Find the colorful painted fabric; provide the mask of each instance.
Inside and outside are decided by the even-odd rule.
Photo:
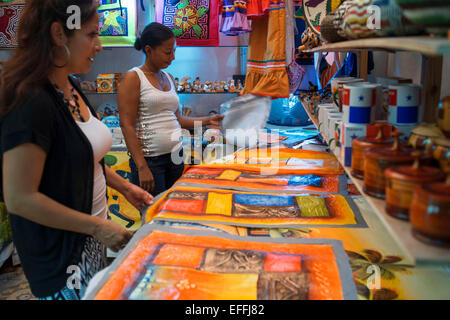
[[[142,225],[140,212],[135,207],[129,203],[123,195],[111,187],[107,187],[108,205],[108,217],[115,222],[126,228],[129,232],[135,232]],[[105,164],[109,166],[113,170],[124,179],[131,181],[131,170],[129,164],[129,160],[130,158],[125,151],[121,152],[109,152],[105,157]]]
[[[111,272],[102,279],[103,285],[95,290],[88,298],[98,300],[120,300],[124,299],[139,300],[261,300],[316,300],[357,299],[357,292],[348,258],[340,241],[325,239],[304,239],[274,240],[269,238],[256,240],[253,238],[232,236],[222,233],[199,230],[193,236],[192,231],[151,225],[146,225],[139,232],[123,259],[115,261],[111,268]]]
[[[101,5],[98,9],[99,17],[99,37],[103,47],[120,47],[133,46],[136,39],[136,1],[132,0],[121,0],[122,7],[118,2],[114,3]]]
[[[219,46],[219,0],[183,0],[174,6],[170,0],[156,0],[155,9],[155,20],[170,28],[174,33],[176,37],[176,42],[178,46]]]
[[[279,228],[292,227],[296,228],[307,227],[368,227],[361,216],[359,209],[355,206],[351,198],[337,194],[324,194],[297,192],[257,191],[245,191],[214,188],[214,186],[195,187],[191,186],[176,186],[165,193],[146,213],[146,222],[163,220],[196,223],[225,224],[246,227],[258,227]]]
[[[251,31],[251,26],[248,20],[247,15],[247,0],[223,0],[222,9],[222,19],[220,29],[222,33],[228,36],[238,36]]]
[[[195,166],[188,169],[178,181],[175,186],[183,186],[187,183],[197,185],[208,185],[211,187],[220,188],[264,190],[275,190],[335,193],[344,192],[345,187],[340,185],[340,175],[316,175],[312,174],[298,175],[287,174],[281,175],[261,175],[253,172],[221,168],[214,169]]]
[[[17,32],[18,28],[19,21],[22,14],[24,8],[24,4],[16,4],[14,1],[14,4],[0,5],[0,48],[14,48],[18,46]]]
[[[240,94],[249,94],[269,96],[278,98],[283,97],[289,97],[289,81],[286,69],[287,68],[285,51],[286,23],[284,2],[279,1],[270,3],[269,14],[252,20],[252,31],[250,34],[248,50],[247,70],[245,86]]]
[[[262,174],[332,174],[343,174],[344,171],[335,156],[325,152],[273,147],[269,148],[249,149],[237,152],[221,160],[214,163],[205,163],[196,167],[209,168],[224,168],[254,172]],[[187,170],[188,166],[184,168]]]

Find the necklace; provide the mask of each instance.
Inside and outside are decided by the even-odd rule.
[[[81,114],[79,102],[78,103],[79,98],[75,91],[73,87],[71,87],[71,93],[73,98],[67,98],[64,96],[64,92],[55,84],[53,84],[54,87],[61,96],[62,96],[64,103],[69,109],[72,114],[73,115],[77,117],[81,122],[85,122],[85,121]]]
[[[167,89],[167,87],[165,83],[164,84],[164,79],[160,70],[157,72],[147,71],[147,67],[146,66],[144,71],[143,69],[144,74],[148,74],[156,76],[155,77],[158,81],[158,89],[163,90],[161,91],[166,91]]]

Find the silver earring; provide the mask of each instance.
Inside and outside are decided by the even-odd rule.
[[[64,44],[63,46],[65,50],[67,58],[65,64],[61,65],[56,65],[54,62],[53,65],[58,68],[62,68],[66,66],[68,63],[70,59],[71,55],[69,48]],[[52,57],[52,60],[54,60],[53,49],[55,49],[55,47],[51,49],[50,53]]]

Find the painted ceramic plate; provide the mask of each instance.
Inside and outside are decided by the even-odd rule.
[[[339,5],[343,1],[339,0],[304,0],[303,3],[303,9],[306,21],[313,31],[320,35],[320,24],[327,14],[335,10]]]

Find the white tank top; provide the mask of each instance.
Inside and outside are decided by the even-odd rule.
[[[135,127],[138,142],[140,146],[144,156],[156,156],[178,151],[182,146],[181,140],[182,138],[180,125],[175,114],[179,107],[179,98],[176,92],[174,84],[170,77],[166,72],[162,71],[169,80],[171,87],[169,91],[162,91],[156,88],[150,83],[142,70],[137,67],[135,67],[129,71],[135,71],[139,77],[140,81],[140,98]]]
[[[103,157],[110,151],[112,144],[112,136],[110,131],[107,126],[91,114],[89,108],[88,108],[90,115],[89,119],[85,122],[76,121],[76,122],[91,144],[93,152],[94,162],[94,173],[93,196],[93,201],[91,214],[106,219],[107,215],[106,186],[106,182],[100,162]]]

